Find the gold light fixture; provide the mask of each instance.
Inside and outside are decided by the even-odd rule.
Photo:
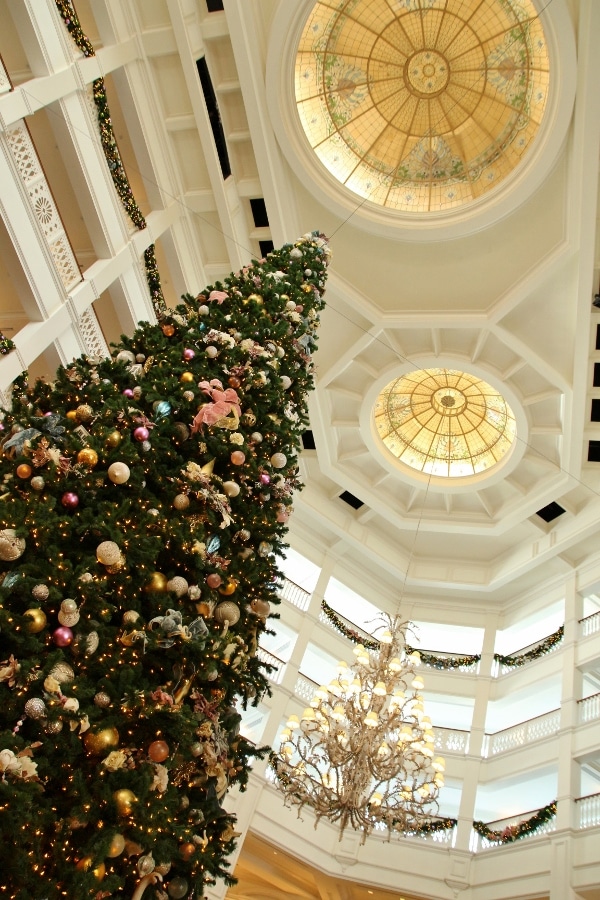
[[[428,822],[438,811],[438,794],[444,782],[445,761],[434,754],[434,735],[430,720],[425,714],[422,696],[423,679],[415,672],[420,660],[418,652],[407,653],[405,639],[407,624],[386,615],[378,649],[367,649],[359,643],[354,650],[356,661],[350,666],[344,662],[339,663],[337,675],[327,687],[321,686],[300,719],[292,714],[282,734],[279,751],[270,758],[287,806],[311,807],[316,815],[316,825],[322,817],[340,825],[340,839],[347,826],[362,832],[362,840],[375,829],[402,832],[413,831]]]

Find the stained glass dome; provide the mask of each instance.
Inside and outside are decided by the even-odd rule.
[[[519,165],[537,134],[546,107],[549,85],[549,62],[543,29],[531,0],[321,0],[315,4],[303,30],[298,47],[295,68],[296,103],[302,127],[313,151],[331,174],[356,195],[386,208],[407,212],[438,212],[463,206],[483,196],[501,182]]]
[[[375,427],[383,444],[400,462],[415,470],[430,475],[451,478],[470,476],[489,470],[504,458],[512,447],[516,434],[515,417],[509,405],[499,392],[484,381],[468,373],[446,369],[429,369],[416,371],[398,378],[388,384],[377,397],[374,412]]]

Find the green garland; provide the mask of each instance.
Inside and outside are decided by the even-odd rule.
[[[4,355],[8,354],[11,350],[15,349],[15,345],[13,341],[9,338],[0,333],[0,355]]]
[[[339,615],[323,600],[321,604],[322,611],[330,625],[340,634],[356,644],[360,643],[367,649],[378,649],[380,645],[379,641],[370,638],[366,638],[363,634],[348,627]],[[476,665],[481,659],[481,654],[467,655],[456,657],[446,657],[422,651],[418,650],[422,664],[441,670],[452,670]],[[415,648],[407,644],[405,648],[407,653],[415,652]]]
[[[473,821],[473,828],[480,836],[491,842],[504,844],[513,842],[533,834],[537,831],[546,823],[556,816],[557,806],[557,801],[554,801],[539,810],[529,818],[513,825],[509,825],[500,831],[490,829],[483,821]]]
[[[146,228],[146,220],[135,200],[121,157],[113,130],[106,93],[104,79],[100,78],[93,81],[93,97],[97,110],[99,130],[101,143],[114,185],[126,212],[133,224],[140,230]],[[95,56],[95,52],[91,43],[84,33],[71,0],[55,0],[57,8],[78,49],[87,57]],[[160,320],[165,314],[167,309],[163,294],[156,262],[154,245],[149,245],[144,254],[147,281],[155,313]]]
[[[494,654],[494,660],[501,665],[511,667],[519,667],[546,654],[552,650],[562,641],[564,634],[564,626],[560,626],[554,633],[550,635],[538,644],[532,649],[522,654],[504,656],[500,654]]]

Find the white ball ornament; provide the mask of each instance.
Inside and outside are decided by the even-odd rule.
[[[133,364],[136,358],[134,353],[130,351],[125,350],[121,350],[116,356],[116,360],[120,362],[127,364]]]
[[[238,483],[233,481],[227,481],[223,483],[223,489],[228,497],[235,497],[239,495],[240,491],[240,487]]]
[[[212,345],[209,345],[206,349],[206,355],[210,358],[216,358],[218,354],[218,348]]]
[[[288,300],[286,304],[286,309],[291,311],[296,309],[296,305],[295,301],[291,300]]]
[[[282,376],[280,380],[283,390],[288,390],[291,386],[292,382],[289,376],[285,375],[283,376]]]
[[[115,484],[122,484],[126,483],[130,476],[130,469],[124,462],[115,462],[110,465],[108,469],[108,478]]]
[[[203,305],[199,306],[197,311],[199,315],[204,316],[209,314],[209,307],[206,305]]]
[[[186,579],[181,576],[175,576],[167,582],[167,590],[176,594],[177,597],[180,597],[187,593],[189,585]]]
[[[270,459],[271,463],[274,468],[283,468],[287,462],[287,457],[282,452],[277,452],[272,455]]]
[[[261,443],[263,439],[263,437],[262,433],[258,432],[253,432],[251,435],[251,440],[256,443]]]
[[[96,547],[96,556],[99,562],[104,565],[115,565],[120,560],[121,554],[118,544],[112,541],[104,541]]]
[[[290,257],[294,259],[300,259],[302,256],[302,252],[299,248],[295,247],[290,251]]]

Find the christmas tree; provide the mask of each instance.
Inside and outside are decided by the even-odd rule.
[[[111,359],[81,358],[58,372],[54,382],[15,385],[12,410],[5,413],[0,474],[0,810],[0,895],[15,898],[199,898],[205,884],[230,876],[226,863],[235,841],[234,819],[221,804],[229,785],[246,783],[251,756],[261,753],[239,734],[239,704],[256,703],[269,686],[256,653],[259,634],[265,629],[281,575],[277,567],[297,479],[297,453],[307,421],[306,393],[312,384],[311,361],[330,251],[323,237],[313,232],[164,312],[157,324],[141,323],[131,338],[123,338]]]

